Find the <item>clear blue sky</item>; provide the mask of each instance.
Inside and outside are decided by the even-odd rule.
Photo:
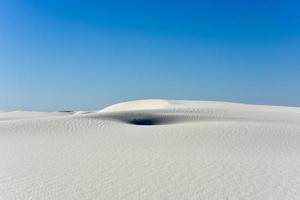
[[[300,106],[300,1],[281,0],[252,0],[160,1],[156,0],[138,1],[105,1],[63,0],[59,1],[9,0],[0,0],[0,110],[76,110],[99,109],[113,103],[135,99],[152,98],[214,100],[261,104]]]

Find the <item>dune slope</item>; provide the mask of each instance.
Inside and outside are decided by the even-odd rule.
[[[249,105],[219,102],[197,101],[140,100],[114,105],[100,111],[92,112],[52,113],[16,112],[0,113],[0,199],[48,199],[77,200],[100,199],[237,199],[300,199],[300,108]]]

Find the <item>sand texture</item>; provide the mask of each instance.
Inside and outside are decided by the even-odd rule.
[[[52,112],[46,113],[17,111],[0,113],[0,200],[84,200],[99,199],[103,200],[118,199],[127,200],[144,199],[181,200],[185,199],[242,200],[250,199],[261,200],[273,199],[280,200],[300,199],[300,108],[250,105],[219,102],[199,101],[143,100],[123,103],[111,106],[100,111],[88,112]]]

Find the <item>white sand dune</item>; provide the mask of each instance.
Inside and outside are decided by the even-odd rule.
[[[45,199],[49,200],[128,199],[212,199],[216,200],[227,199],[300,199],[300,108],[246,105],[220,102],[153,100],[144,100],[118,104],[97,112],[49,113],[19,112],[0,113],[0,200],[19,199],[26,200]]]

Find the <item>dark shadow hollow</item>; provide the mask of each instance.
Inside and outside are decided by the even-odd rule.
[[[142,126],[147,126],[166,125],[176,123],[182,120],[180,116],[172,115],[163,115],[151,114],[141,113],[135,112],[137,113],[127,112],[123,112],[121,113],[112,113],[101,116],[110,120],[117,121],[128,124]]]
[[[74,111],[67,110],[63,110],[58,112],[65,113],[73,113]]]
[[[159,120],[147,118],[134,118],[136,119],[132,119],[128,121],[129,124],[140,125],[144,125],[146,126],[149,125],[147,126],[152,125],[156,125],[160,124]]]

